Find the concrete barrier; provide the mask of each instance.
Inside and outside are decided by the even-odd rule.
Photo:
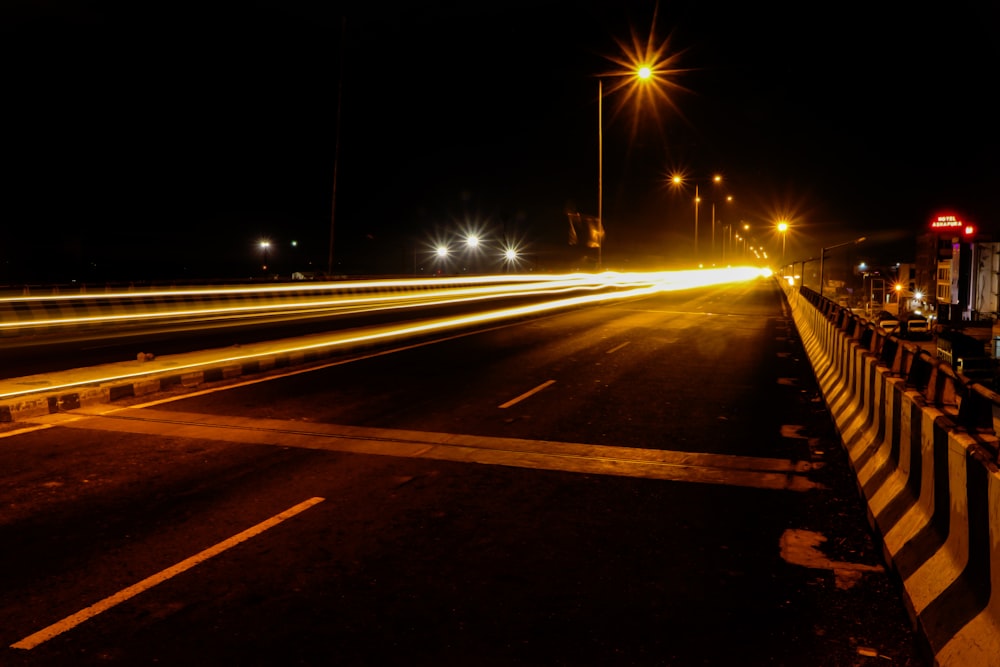
[[[811,292],[786,289],[793,317],[857,479],[858,487],[867,504],[870,524],[881,539],[886,560],[901,582],[905,601],[917,628],[936,664],[945,667],[970,665],[1000,667],[1000,478],[996,421],[1000,396],[957,375],[950,366],[914,346],[907,345]]]

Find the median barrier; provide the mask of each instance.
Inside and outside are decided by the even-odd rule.
[[[903,343],[843,309],[834,313],[815,292],[786,288],[791,312],[832,417],[851,462],[859,490],[867,505],[869,522],[881,540],[886,561],[899,579],[908,610],[934,664],[946,667],[970,665],[1000,667],[1000,472],[998,468],[997,416],[1000,396],[956,373],[949,364],[931,357],[925,350]]]

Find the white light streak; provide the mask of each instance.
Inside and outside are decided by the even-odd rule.
[[[545,286],[535,285],[513,289],[511,285],[496,285],[475,290],[443,292],[431,296],[424,292],[421,297],[437,304],[482,300],[492,294],[542,296],[546,299],[531,304],[373,328],[334,332],[317,342],[302,343],[302,339],[293,339],[283,346],[277,343],[268,346],[267,351],[227,355],[228,349],[208,361],[188,363],[172,363],[168,371],[157,368],[128,371],[118,370],[112,374],[99,375],[72,382],[0,393],[0,399],[64,391],[84,386],[91,386],[137,379],[167,372],[174,374],[196,372],[209,366],[230,366],[270,357],[399,340],[575,307],[645,297],[659,293],[750,280],[766,275],[766,271],[751,267],[670,272],[620,274],[612,272],[550,279]],[[589,293],[553,298],[569,290],[578,291],[582,288]]]

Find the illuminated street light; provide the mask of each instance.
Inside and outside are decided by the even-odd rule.
[[[716,206],[713,196],[712,211],[712,242],[711,253],[714,260],[715,255],[715,240],[716,218]],[[726,203],[732,203],[733,199],[732,195],[727,195],[725,199]],[[717,183],[721,182],[721,176],[715,176],[715,182]]]
[[[259,241],[259,247],[263,255],[263,262],[262,271],[268,271],[268,266],[269,250],[271,246],[271,242],[265,239]]]
[[[474,273],[481,273],[480,259],[482,246],[482,241],[477,233],[470,233],[464,238],[468,253],[467,257],[469,261],[469,269]]]
[[[782,236],[782,250],[781,261],[784,265],[785,258],[786,240],[787,232],[789,228],[789,225],[787,221],[782,220],[777,223],[777,230]]]
[[[696,261],[699,254],[699,215],[700,197],[699,182],[694,180],[695,184],[694,211],[694,254]],[[682,174],[675,174],[671,177],[671,181],[674,186],[682,186],[687,179]],[[714,255],[715,203],[714,191],[713,192],[712,215],[712,251]],[[722,176],[717,174],[709,180],[713,185],[718,186],[722,181]]]
[[[506,272],[510,272],[511,268],[516,266],[521,262],[519,250],[513,246],[508,246],[504,248],[501,256],[504,270]]]
[[[673,67],[681,54],[670,53],[669,37],[662,41],[656,40],[651,26],[649,37],[643,41],[633,32],[630,44],[616,38],[621,54],[608,58],[620,68],[598,77],[598,204],[597,208],[598,244],[598,270],[602,267],[604,230],[603,221],[603,119],[604,77],[616,80],[609,91],[609,95],[625,88],[626,98],[621,101],[621,107],[632,100],[637,113],[644,106],[650,106],[658,117],[657,105],[652,102],[661,102],[676,108],[667,90],[682,89],[673,79],[673,75],[682,71]],[[637,130],[634,124],[633,135]]]

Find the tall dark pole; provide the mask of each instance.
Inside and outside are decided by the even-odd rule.
[[[604,234],[603,219],[603,122],[602,118],[603,96],[603,80],[599,78],[598,117],[598,160],[599,164],[598,175],[598,192],[597,213],[598,235],[598,251],[597,270],[600,271],[602,267],[603,243]]]
[[[699,188],[696,182],[696,189],[694,203],[695,208],[694,223],[694,260],[698,262],[699,246],[698,240],[699,230],[698,215],[700,198],[699,197]]]
[[[337,102],[335,125],[335,146],[332,183],[331,212],[327,270],[328,279],[333,276],[334,256],[335,220],[338,169],[340,140],[341,108],[342,104],[344,45],[346,37],[346,15],[342,20],[342,31],[340,47],[340,58],[338,79]]]
[[[716,209],[715,204],[715,194],[713,189],[713,198],[711,212],[712,219],[711,226],[711,253],[710,260],[714,262],[715,258],[715,228],[716,224],[715,213]]]

